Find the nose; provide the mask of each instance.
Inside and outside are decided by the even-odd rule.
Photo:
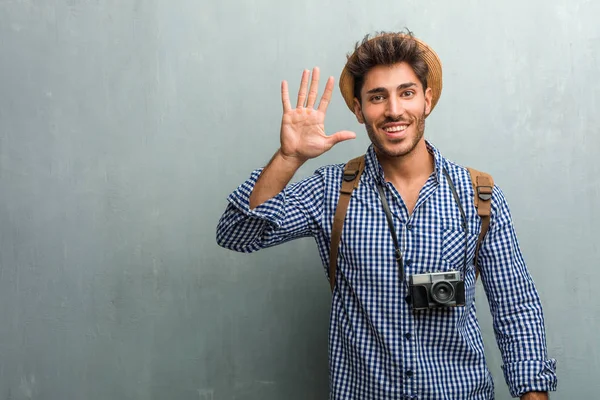
[[[385,114],[387,118],[388,117],[395,119],[401,116],[405,112],[402,101],[395,96],[391,96],[388,101]]]

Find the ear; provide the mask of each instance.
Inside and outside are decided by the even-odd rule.
[[[360,124],[365,124],[362,112],[362,108],[359,100],[355,96],[354,101],[354,113],[357,119]]]
[[[432,97],[432,89],[429,87],[428,87],[425,92],[425,115],[429,115],[431,111]]]

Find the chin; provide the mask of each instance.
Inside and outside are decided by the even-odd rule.
[[[376,147],[378,153],[383,156],[390,158],[402,157],[410,153],[410,148],[405,148],[403,145],[402,147],[396,146],[379,146],[381,147]]]
[[[415,152],[420,141],[420,139],[415,140],[409,137],[403,139],[399,142],[392,144],[384,144],[379,146],[379,150],[382,154],[388,157],[403,157]]]

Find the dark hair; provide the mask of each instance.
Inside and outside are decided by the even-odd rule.
[[[378,32],[374,36],[366,35],[363,40],[356,43],[354,53],[348,56],[347,68],[354,79],[354,96],[361,101],[360,92],[364,83],[364,77],[369,70],[378,65],[391,65],[402,62],[405,62],[409,64],[422,84],[424,92],[427,88],[427,76],[429,71],[428,66],[423,57],[423,53],[414,37],[413,33],[407,30],[406,32]]]

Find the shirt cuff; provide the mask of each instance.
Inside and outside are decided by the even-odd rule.
[[[280,227],[285,216],[285,192],[283,191],[253,209],[249,208],[249,199],[257,180],[263,169],[254,170],[249,179],[237,188],[234,192],[229,195],[228,200],[230,204],[239,210],[243,215],[267,221],[276,228]]]
[[[503,365],[502,367],[506,381],[509,387],[510,392],[513,397],[519,397],[528,392],[537,391],[543,392],[556,391],[557,384],[556,367],[556,359],[548,359],[543,361],[537,360],[527,360]]]

